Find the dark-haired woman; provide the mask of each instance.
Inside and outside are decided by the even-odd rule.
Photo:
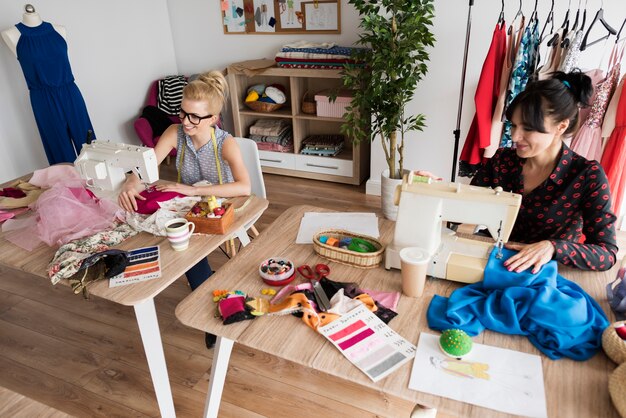
[[[520,251],[503,263],[511,271],[521,272],[533,266],[533,273],[552,259],[566,265],[586,270],[608,270],[615,264],[617,251],[615,225],[616,218],[611,209],[609,185],[605,174],[598,161],[590,161],[573,152],[561,139],[577,131],[579,106],[586,106],[593,89],[590,78],[579,72],[568,73],[556,72],[551,79],[529,83],[524,91],[518,95],[508,108],[506,114],[512,125],[512,140],[515,147],[500,149],[472,179],[472,185],[498,187],[523,195],[521,207],[513,230],[507,248]]]

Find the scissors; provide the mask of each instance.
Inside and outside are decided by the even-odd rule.
[[[323,312],[327,311],[331,306],[330,302],[319,281],[329,275],[331,269],[326,265],[321,263],[316,265],[314,270],[308,265],[303,265],[297,268],[298,271],[302,276],[311,281],[318,308]]]

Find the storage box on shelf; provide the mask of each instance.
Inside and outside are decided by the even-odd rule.
[[[294,154],[268,151],[259,151],[263,172],[351,184],[360,184],[369,174],[370,143],[353,144],[351,138],[346,138],[343,151],[337,157],[329,157],[299,154],[303,140],[310,135],[323,134],[339,134],[344,118],[338,117],[320,116],[318,107],[318,114],[310,114],[302,112],[303,99],[307,91],[309,97],[318,93],[325,94],[332,90],[339,90],[342,85],[340,72],[336,70],[269,68],[249,78],[242,72],[229,67],[228,72],[228,81],[230,86],[235,136],[248,137],[250,127],[259,118],[284,118],[292,124],[294,147]],[[280,84],[286,87],[287,102],[281,109],[271,112],[256,112],[243,105],[248,87],[256,84]],[[334,115],[344,114],[342,109],[337,110],[337,106],[345,108],[348,103],[342,98],[335,103],[330,103]],[[337,97],[345,97],[340,92]]]

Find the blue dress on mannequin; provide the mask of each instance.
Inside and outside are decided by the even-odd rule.
[[[21,34],[16,46],[16,52],[30,92],[31,103],[46,155],[50,164],[65,162],[73,162],[85,141],[88,131],[93,129],[83,97],[75,83],[68,58],[66,41],[47,21],[33,28],[20,23],[15,26]]]

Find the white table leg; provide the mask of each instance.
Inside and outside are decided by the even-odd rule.
[[[207,398],[205,405],[204,418],[213,418],[218,416],[219,407],[221,400],[225,379],[227,373],[229,361],[234,342],[233,340],[218,336],[215,345]]]
[[[143,345],[152,379],[160,411],[161,417],[168,418],[176,416],[163,348],[155,307],[153,298],[151,298],[143,302],[134,306],[136,316],[139,327]]]
[[[239,239],[241,243],[244,247],[248,245],[250,243],[250,239],[245,228],[239,228],[235,233],[235,234]]]

